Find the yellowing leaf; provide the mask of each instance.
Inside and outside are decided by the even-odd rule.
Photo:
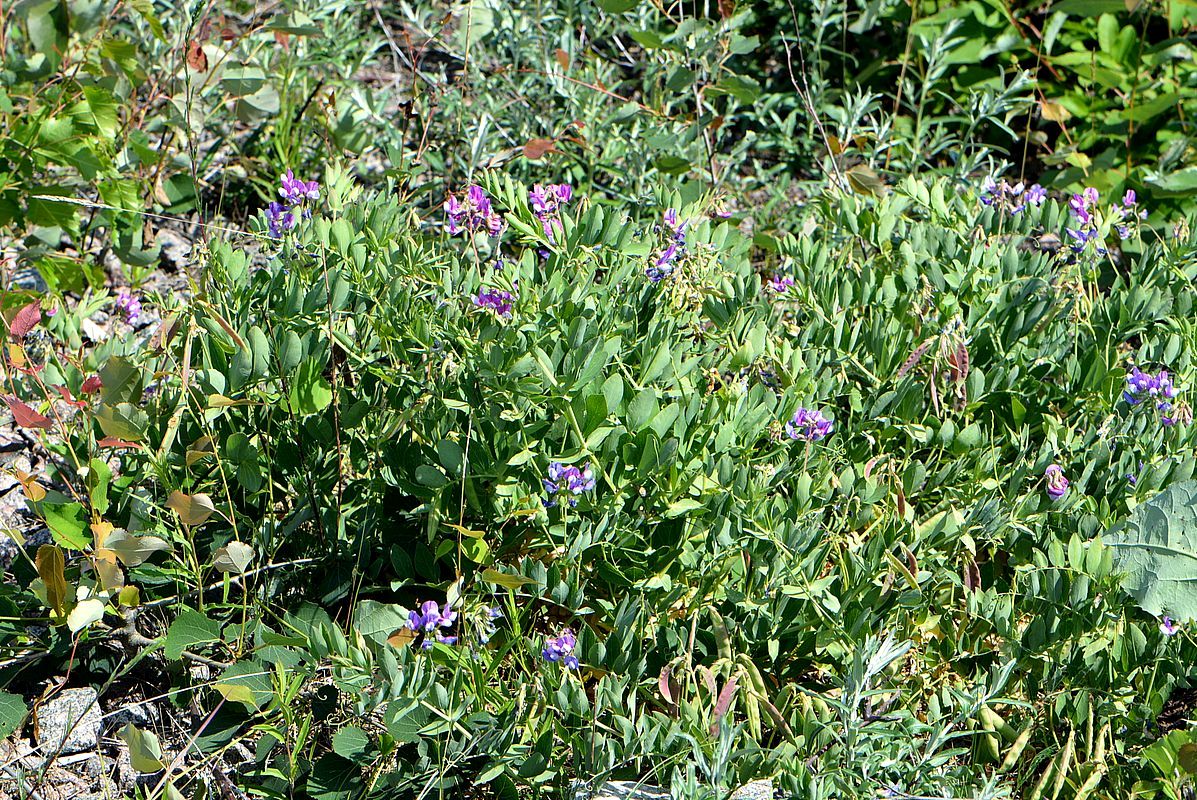
[[[24,493],[29,500],[36,503],[42,501],[46,496],[46,490],[36,481],[35,477],[21,470],[17,469],[13,472],[21,484]]]
[[[255,698],[252,690],[250,686],[244,684],[226,683],[218,683],[214,687],[227,701],[247,703],[251,705],[255,703]]]
[[[188,495],[176,489],[169,497],[167,506],[177,514],[184,525],[195,526],[203,524],[214,512],[215,508],[209,496],[205,494]]]
[[[1058,123],[1062,123],[1071,118],[1072,114],[1066,107],[1059,103],[1043,99],[1040,103],[1041,116],[1046,120]]]
[[[140,603],[139,588],[131,585],[122,588],[119,593],[118,598],[118,602],[121,607],[132,608],[136,608]]]
[[[65,562],[62,550],[54,545],[41,545],[38,550],[35,560],[37,571],[45,586],[47,606],[53,610],[60,618],[65,614],[65,609],[68,593],[68,588],[64,573]]]
[[[535,580],[521,576],[504,573],[494,569],[487,569],[483,571],[482,579],[487,582],[503,586],[512,589],[517,589],[525,585],[535,583]]]
[[[89,524],[93,534],[93,541],[96,548],[105,548],[108,535],[114,530],[114,526],[109,522],[101,520],[101,521]]]
[[[216,550],[213,555],[213,566],[219,572],[229,574],[240,574],[244,573],[253,559],[255,554],[254,548],[250,545],[239,541],[234,541]]]
[[[214,451],[214,445],[211,436],[203,436],[190,446],[186,454],[185,460],[188,467],[192,466],[199,461],[211,455]]]
[[[114,551],[122,563],[130,567],[139,566],[155,552],[171,549],[171,545],[163,539],[152,536],[135,536],[122,529],[115,529],[107,538],[106,546],[109,550]]]
[[[94,557],[94,565],[103,591],[110,593],[115,590],[119,591],[125,584],[124,574],[118,563],[118,554],[110,549],[98,549]]]

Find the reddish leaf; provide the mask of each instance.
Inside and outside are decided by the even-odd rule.
[[[274,36],[276,43],[285,51],[289,50],[289,36],[287,33],[280,31],[275,31]]]
[[[84,380],[81,386],[81,394],[90,395],[100,390],[103,386],[102,379],[97,375],[93,375]]]
[[[531,160],[538,160],[554,150],[555,144],[552,140],[541,138],[534,138],[529,140],[524,146],[523,152],[525,157]]]
[[[86,401],[75,400],[67,387],[62,385],[57,385],[53,387],[62,397],[66,403],[76,408],[84,408],[88,405]]]
[[[41,321],[41,314],[40,301],[34,301],[20,309],[13,319],[9,329],[10,335],[15,339],[21,339],[33,329]]]
[[[207,72],[209,66],[207,57],[200,41],[192,40],[187,45],[186,61],[189,67],[194,70],[200,72]]]
[[[568,54],[562,49],[558,48],[555,52],[555,58],[562,71],[568,71],[570,64],[570,59]]]
[[[49,419],[15,397],[5,395],[4,401],[8,406],[13,415],[16,422],[19,426],[27,428],[49,428],[53,426]]]
[[[713,735],[717,733],[720,720],[728,712],[734,699],[738,686],[738,678],[733,676],[723,688],[716,701],[713,711],[713,720],[711,725],[710,732]]]
[[[141,449],[143,446],[139,443],[123,440],[113,437],[105,437],[97,442],[98,446],[102,448],[124,448]]]
[[[974,593],[980,591],[981,587],[981,578],[978,565],[971,559],[967,559],[963,568],[963,581],[966,589]]]
[[[676,701],[673,695],[671,684],[671,667],[667,664],[661,670],[658,682],[660,692],[663,698],[671,709],[676,705]]]

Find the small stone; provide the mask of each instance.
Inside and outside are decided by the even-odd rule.
[[[157,232],[156,241],[160,248],[160,255],[163,262],[168,265],[179,266],[185,265],[192,249],[192,243],[174,231],[164,228]]]
[[[735,791],[731,796],[731,800],[772,800],[775,796],[773,784],[771,780],[760,780],[749,783]]]
[[[35,720],[35,735],[37,743],[43,753],[64,755],[84,752],[97,747],[102,724],[102,715],[96,690],[89,688],[64,690],[39,708]]]
[[[119,732],[126,724],[131,723],[140,728],[150,728],[157,720],[157,713],[153,706],[147,703],[132,703],[106,715],[104,723],[104,730],[110,732]]]
[[[39,271],[31,267],[27,267],[20,270],[13,275],[11,288],[28,291],[40,294],[46,292],[48,287],[45,281]]]
[[[636,781],[608,781],[595,790],[586,785],[575,787],[575,800],[671,800],[671,793],[657,786]]]

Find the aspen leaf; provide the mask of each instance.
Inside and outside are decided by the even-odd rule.
[[[72,633],[77,633],[92,624],[103,618],[105,607],[105,603],[101,600],[94,598],[88,598],[76,604],[67,617],[67,626]]]
[[[41,429],[50,428],[52,424],[49,418],[35,410],[14,396],[4,396],[4,401],[12,413],[16,422],[19,427]]]
[[[184,525],[195,526],[203,524],[214,512],[215,508],[209,496],[205,494],[188,495],[176,489],[169,497],[167,506],[177,514]]]
[[[162,761],[160,742],[153,732],[141,730],[130,722],[121,730],[119,737],[128,745],[131,764],[135,771],[144,774],[158,772],[165,768]]]
[[[253,560],[255,553],[254,549],[251,545],[238,541],[234,541],[214,551],[213,566],[219,572],[227,574],[243,574]]]
[[[34,301],[20,309],[14,317],[9,329],[10,335],[15,339],[23,338],[41,321],[41,314],[40,301]]]
[[[41,545],[38,550],[35,560],[37,571],[43,582],[46,592],[47,605],[60,617],[64,614],[68,591],[64,573],[65,562],[62,550],[54,545]]]

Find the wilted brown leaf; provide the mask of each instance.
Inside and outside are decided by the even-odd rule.
[[[532,138],[524,146],[524,156],[531,160],[538,160],[555,149],[555,144],[552,140],[543,138]]]
[[[198,72],[204,72],[208,71],[209,65],[207,57],[200,41],[192,40],[187,45],[186,61],[189,67]]]
[[[389,644],[398,649],[409,646],[415,638],[416,634],[409,628],[404,627],[399,629],[390,635],[387,640]]]

